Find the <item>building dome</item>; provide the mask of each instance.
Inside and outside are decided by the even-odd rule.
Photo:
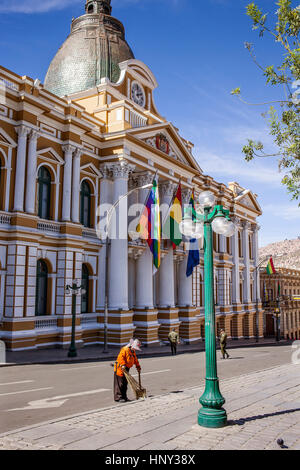
[[[111,0],[86,0],[86,14],[72,21],[70,34],[53,59],[46,75],[44,85],[47,90],[61,97],[92,88],[100,84],[102,78],[106,78],[115,83],[119,80],[120,72],[119,63],[134,58],[133,52],[125,40],[125,31],[121,22],[111,16]]]

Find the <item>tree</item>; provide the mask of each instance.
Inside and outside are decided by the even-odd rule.
[[[263,105],[271,105],[263,115],[268,121],[270,131],[278,150],[274,153],[265,152],[264,143],[248,139],[248,144],[243,147],[243,151],[246,161],[250,161],[257,157],[278,157],[279,169],[285,172],[282,182],[287,188],[293,199],[299,199],[300,195],[300,43],[299,39],[300,25],[300,5],[293,9],[291,0],[278,0],[275,4],[279,7],[275,13],[276,17],[276,23],[269,26],[269,16],[261,11],[254,1],[247,6],[247,15],[252,19],[252,29],[259,31],[259,37],[269,34],[274,38],[274,42],[282,44],[282,62],[277,66],[271,65],[266,67],[262,66],[256,58],[253,44],[247,42],[245,45],[255,63],[263,73],[267,85],[282,87],[283,99],[267,103],[257,103]],[[242,99],[240,87],[230,93],[236,96],[244,103],[251,104]]]

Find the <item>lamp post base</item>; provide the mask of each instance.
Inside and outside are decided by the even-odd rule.
[[[68,357],[72,358],[77,357],[77,351],[73,349],[70,349],[68,353]]]
[[[227,424],[227,415],[226,410],[222,408],[220,409],[206,408],[204,407],[199,410],[198,415],[198,424],[203,427],[210,428],[221,428],[226,426]]]

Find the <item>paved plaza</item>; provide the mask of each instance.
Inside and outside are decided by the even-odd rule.
[[[221,450],[252,450],[275,449],[281,450],[276,442],[278,438],[282,438],[287,449],[300,449],[300,406],[299,365],[289,364],[224,380],[221,384],[221,390],[226,400],[225,407],[228,413],[228,426],[224,429],[208,429],[197,426],[198,400],[203,391],[204,380],[200,386],[149,398],[144,401],[136,401],[46,422],[0,435],[0,449],[16,450],[14,449],[85,450],[200,450],[204,449]]]

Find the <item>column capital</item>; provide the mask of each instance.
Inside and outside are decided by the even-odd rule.
[[[140,187],[152,183],[154,178],[154,173],[150,171],[145,171],[147,172],[139,173],[141,174],[136,173],[132,175],[132,179],[134,184],[136,187]]]
[[[185,205],[189,204],[192,192],[192,189],[188,188],[187,188],[182,191],[182,203]]]
[[[107,168],[112,172],[112,175],[114,179],[128,179],[129,175],[134,171],[135,167],[135,165],[130,164],[125,160],[124,160],[116,162],[110,163],[107,164]]]
[[[74,158],[76,159],[80,159],[83,153],[83,149],[78,147],[79,148],[75,148]]]
[[[177,185],[174,182],[170,181],[163,181],[159,186],[161,190],[162,196],[173,196]]]
[[[232,222],[236,225],[237,229],[239,227],[241,223],[241,219],[238,216],[234,215],[232,216],[231,217]]]
[[[73,154],[76,150],[77,149],[74,145],[68,144],[64,144],[66,145],[62,145],[62,149],[64,153],[71,153]]]
[[[251,223],[249,221],[245,220],[241,222],[241,224],[244,230],[249,230],[251,227]]]
[[[108,163],[102,163],[104,164],[100,164],[99,168],[103,176],[103,179],[107,180],[108,179],[112,179],[112,173],[108,165]]]
[[[261,229],[261,226],[257,225],[251,225],[251,228],[255,234],[256,233]]]
[[[32,128],[29,127],[24,125],[22,125],[15,127],[15,130],[19,137],[27,137],[27,135],[31,132]]]
[[[40,131],[33,129],[32,129],[29,134],[29,142],[33,142],[38,140],[38,139],[41,135]]]

